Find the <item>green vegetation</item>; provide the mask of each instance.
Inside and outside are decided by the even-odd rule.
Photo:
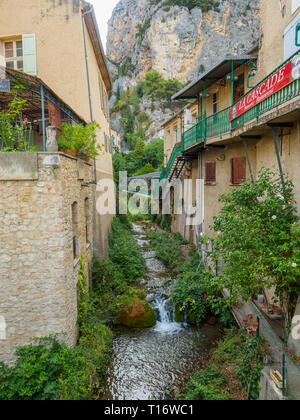
[[[160,4],[161,7],[172,6],[176,5],[186,7],[190,10],[196,7],[199,7],[203,12],[207,12],[211,10],[218,11],[219,11],[219,8],[220,2],[215,0],[151,0],[152,4]]]
[[[227,326],[231,326],[235,323],[230,311],[231,307],[229,301],[223,298],[222,292],[222,288],[214,274],[205,268],[195,247],[188,244],[178,233],[174,235],[169,232],[163,231],[150,231],[147,236],[156,252],[157,256],[172,270],[176,279],[171,297],[176,307],[177,314],[176,318],[180,320],[184,311],[188,314],[188,322],[200,325],[206,318],[210,314],[218,316],[223,324]],[[183,250],[185,247],[185,253],[189,255],[184,255]],[[161,220],[157,220],[162,224]]]
[[[141,140],[145,141],[146,137],[145,133],[149,128],[152,122],[150,118],[145,111],[141,109],[141,101],[143,97],[151,101],[152,110],[154,110],[154,103],[158,102],[161,109],[177,107],[179,105],[171,101],[171,97],[184,86],[176,79],[165,80],[158,71],[153,70],[147,73],[144,81],[139,82],[134,89],[128,89],[123,91],[118,87],[116,95],[116,102],[111,111],[112,118],[118,113],[121,117],[120,121],[121,125],[121,136],[126,142],[128,149],[132,151],[136,146],[137,142]]]
[[[152,172],[159,171],[163,163],[164,155],[164,144],[162,139],[152,139],[149,144],[145,144],[142,140],[138,141],[134,150],[127,154],[123,154],[119,152],[116,152],[113,157],[113,161],[115,178],[116,183],[118,184],[119,176],[119,171],[127,171],[129,176],[141,175]]]
[[[68,150],[76,151],[79,156],[85,156],[91,158],[95,158],[99,153],[101,146],[97,145],[97,139],[96,130],[101,128],[98,123],[93,122],[86,125],[80,124],[73,125],[65,123],[62,124],[62,129],[61,134],[58,140],[58,146],[63,149]]]
[[[222,274],[218,279],[218,284],[231,290],[232,301],[228,304],[234,303],[240,297],[248,301],[252,296],[263,292],[263,288],[274,288],[278,301],[285,311],[287,325],[289,327],[300,292],[299,280],[300,274],[300,229],[298,221],[292,183],[285,176],[285,187],[283,188],[281,180],[278,175],[267,170],[261,170],[257,180],[244,182],[241,187],[232,189],[230,193],[222,196],[220,200],[224,205],[219,215],[215,218],[213,228],[218,234],[214,242],[214,252],[212,257],[216,259],[221,258],[225,264]]]
[[[29,152],[38,150],[37,147],[30,144],[30,139],[32,135],[32,127],[28,119],[23,117],[23,113],[26,109],[27,101],[20,98],[22,95],[22,91],[27,87],[21,83],[17,81],[16,85],[11,89],[11,93],[14,95],[14,99],[8,104],[7,109],[0,111],[0,151],[19,152],[25,151]]]
[[[112,230],[109,236],[109,257],[111,261],[120,274],[127,282],[132,283],[138,278],[146,275],[146,263],[135,240],[132,235],[127,221],[124,223],[121,218],[115,218],[112,225]]]
[[[93,266],[92,275],[93,286],[99,299],[97,301],[97,305],[103,321],[110,324],[113,324],[117,313],[123,308],[123,304],[127,301],[137,300],[142,301],[146,298],[144,290],[139,289],[137,279],[146,275],[146,265],[139,248],[131,233],[131,226],[126,216],[118,216],[113,221],[112,230],[109,236],[109,258],[105,259],[101,258],[95,258]]]
[[[252,400],[257,400],[259,396],[259,382],[263,365],[263,359],[265,355],[264,346],[261,340],[255,337],[249,337],[246,332],[231,329],[226,331],[225,338],[219,342],[217,348],[214,352],[208,366],[194,375],[187,385],[185,392],[180,399],[187,400],[243,400],[247,399]]]
[[[179,233],[174,235],[164,231],[155,230],[148,232],[147,236],[156,252],[157,257],[163,261],[166,265],[169,268],[176,273],[180,272],[185,260],[180,247],[186,243]]]
[[[88,400],[100,398],[103,391],[103,379],[110,361],[112,338],[112,332],[105,326],[113,323],[117,314],[126,306],[135,305],[144,305],[146,320],[149,325],[154,325],[156,320],[145,301],[145,291],[134,287],[137,278],[146,274],[146,266],[137,244],[131,234],[129,221],[125,218],[119,217],[114,219],[109,241],[109,259],[94,259],[92,274],[92,284],[90,288],[85,275],[84,262],[81,258],[79,273],[79,298],[78,323],[80,334],[77,346],[72,349],[60,343],[58,337],[50,337],[39,340],[33,345],[19,348],[16,353],[18,357],[16,365],[10,368],[0,362],[0,400]]]
[[[99,298],[92,289],[89,294],[88,286],[84,273],[83,259],[81,259],[79,275],[79,286],[80,292],[79,315],[78,321],[80,333],[78,345],[72,349],[59,342],[57,337],[49,337],[38,340],[35,344],[17,349],[16,353],[18,357],[16,365],[11,368],[0,363],[0,400],[86,400],[97,399],[103,390],[101,386],[110,358],[112,335],[111,331],[100,322],[95,302]]]
[[[145,95],[149,97],[153,103],[154,102],[158,101],[162,103],[164,107],[170,107],[172,103],[171,99],[174,94],[183,88],[183,84],[176,79],[171,79],[165,80],[159,72],[154,69],[146,74],[144,84],[144,91]]]

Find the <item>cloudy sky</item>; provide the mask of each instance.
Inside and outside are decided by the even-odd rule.
[[[107,22],[110,18],[112,14],[112,12],[115,6],[118,2],[120,0],[89,0],[89,2],[93,4],[97,18],[100,31],[101,35],[102,42],[105,49],[106,49]]]

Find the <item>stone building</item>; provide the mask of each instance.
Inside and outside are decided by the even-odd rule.
[[[0,334],[0,360],[7,362],[14,361],[15,347],[30,344],[34,338],[58,334],[62,340],[73,346],[77,339],[77,287],[80,256],[83,255],[87,274],[91,264],[93,253],[93,228],[95,187],[83,186],[93,180],[93,165],[61,153],[10,153],[0,152],[0,197],[0,213],[1,217],[0,234],[1,251],[0,256],[0,312],[2,323],[2,330]]]
[[[0,55],[4,56],[6,66],[40,78],[66,103],[86,122],[93,120],[100,124],[101,128],[98,133],[98,142],[102,149],[102,153],[97,157],[96,166],[97,179],[113,179],[112,168],[112,155],[108,100],[111,94],[112,85],[93,7],[88,2],[79,0],[0,0]],[[99,254],[107,252],[107,238],[112,215],[101,216],[96,214],[95,227],[97,234],[94,241],[95,252]],[[55,125],[60,129],[60,119],[55,119],[55,109],[53,110],[54,118],[46,113],[46,125]],[[40,135],[39,143],[42,149],[43,139]]]
[[[300,214],[300,139],[299,135],[300,123],[300,0],[284,0],[277,2],[270,0],[261,0],[260,5],[261,32],[258,46],[244,54],[233,56],[226,56],[226,51],[219,63],[175,95],[174,99],[189,99],[197,102],[196,123],[189,125],[184,111],[165,124],[165,153],[167,157],[166,169],[161,176],[161,180],[192,179],[194,184],[191,201],[194,208],[198,201],[200,218],[196,221],[193,214],[173,214],[172,221],[173,232],[179,232],[188,240],[198,244],[202,235],[211,234],[210,226],[222,207],[218,200],[221,194],[229,192],[232,187],[240,185],[244,179],[255,179],[260,169],[264,167],[287,174],[294,184],[299,216]],[[181,129],[180,141],[174,146],[174,136],[170,143],[173,127]],[[290,339],[290,346],[300,355],[300,343]],[[268,298],[272,303],[273,296],[271,291],[265,291]],[[196,190],[196,180],[200,180],[200,187]],[[295,314],[300,314],[300,304]]]
[[[58,152],[55,126],[45,127],[45,116],[55,110],[55,115],[60,117],[61,121],[76,124],[85,122],[73,109],[60,99],[41,79],[10,68],[1,68],[1,73],[7,86],[6,91],[0,93],[1,110],[6,110],[16,94],[14,90],[17,82],[27,87],[20,91],[19,98],[26,101],[21,120],[24,124],[21,134],[23,139],[37,145],[45,130],[45,152],[0,152],[0,245],[0,360],[11,364],[15,359],[16,347],[31,344],[35,338],[56,335],[70,346],[75,345],[78,334],[77,328],[78,306],[78,277],[81,255],[84,261],[86,276],[90,271],[94,252],[95,218],[95,190],[94,165],[93,161]],[[1,148],[6,140],[1,138]]]

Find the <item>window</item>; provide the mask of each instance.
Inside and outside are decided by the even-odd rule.
[[[106,118],[108,119],[109,115],[108,104],[108,97],[106,89],[103,81],[101,77],[100,73],[98,73],[99,88],[100,100],[101,108]]]
[[[167,137],[166,141],[167,139],[166,143],[168,144],[166,144],[168,152],[171,148],[171,133],[169,129],[167,132]]]
[[[234,185],[238,185],[242,183],[242,181],[246,179],[246,158],[233,158],[231,161],[231,183]]]
[[[216,162],[206,162],[205,165],[205,183],[216,183]]]
[[[73,234],[72,238],[73,244],[73,258],[75,259],[79,257],[79,248],[78,229],[78,204],[79,203],[75,202],[72,205],[72,222]]]
[[[23,45],[22,40],[17,40],[19,41],[10,41],[4,42],[4,55],[7,67],[10,68],[21,71],[23,71]]]
[[[219,94],[215,93],[213,95],[213,114],[216,114],[218,111],[218,95]]]
[[[235,82],[234,80],[233,93],[233,99],[234,103],[238,101],[245,93],[244,84],[244,74],[240,75],[239,75],[237,80]]]

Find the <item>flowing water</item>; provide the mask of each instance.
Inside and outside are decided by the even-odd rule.
[[[164,265],[155,255],[154,251],[149,250],[150,243],[146,239],[146,225],[133,224],[133,232],[146,260],[148,271],[148,278],[141,281],[147,292],[147,300],[155,310],[158,321],[154,328],[142,330],[133,330],[122,328],[116,329],[114,343],[114,355],[112,364],[107,376],[105,399],[112,400],[162,400],[182,390],[187,381],[195,371],[201,368],[213,344],[221,335],[220,329],[215,326],[204,325],[200,328],[191,327],[184,323],[176,323],[174,309],[168,299],[170,295],[173,281]]]

